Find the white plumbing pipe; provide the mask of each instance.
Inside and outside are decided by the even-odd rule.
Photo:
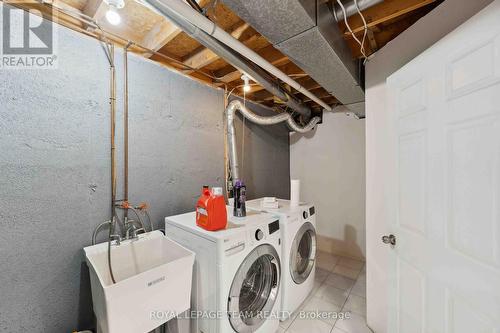
[[[247,58],[295,89],[299,92],[308,97],[328,111],[333,110],[330,106],[316,96],[269,62],[265,59],[219,27],[213,22],[195,10],[182,0],[159,0],[162,4],[186,19],[192,24],[204,31],[229,47]]]

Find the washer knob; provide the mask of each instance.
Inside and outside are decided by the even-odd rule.
[[[263,231],[259,229],[255,232],[255,238],[259,241],[263,239],[264,235]]]
[[[303,218],[306,219],[308,218],[308,214],[307,211],[303,211]]]

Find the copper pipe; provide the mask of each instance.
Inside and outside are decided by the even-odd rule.
[[[111,144],[111,190],[111,217],[114,218],[115,213],[116,191],[116,151],[115,138],[116,116],[116,73],[114,61],[114,44],[110,44],[110,74],[111,78],[110,83],[110,102],[111,122],[110,126]]]
[[[128,48],[131,44],[129,42],[124,48],[124,99],[123,103],[124,113],[124,191],[123,195],[124,197],[124,201],[128,201],[129,197],[128,186],[129,188],[128,178],[129,170],[128,166],[129,152],[129,131],[128,124],[129,126],[128,103]],[[127,222],[128,214],[128,210],[124,210],[125,223]]]
[[[109,230],[108,247],[108,263],[110,276],[113,283],[116,283],[112,268],[111,259],[111,240],[114,235],[116,221],[115,217],[116,217],[115,203],[116,199],[116,177],[115,136],[116,112],[116,75],[114,59],[114,43],[107,44],[109,47],[110,77],[110,111],[111,115],[110,124],[110,128],[111,168],[111,225]]]

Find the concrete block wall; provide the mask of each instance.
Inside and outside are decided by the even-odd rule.
[[[96,225],[109,218],[110,176],[109,64],[99,43],[95,40],[61,27],[57,33],[59,66],[56,70],[0,70],[0,332],[65,332],[92,328],[93,320],[88,272],[84,262],[82,247],[90,245],[92,232]],[[151,207],[151,215],[156,227],[161,227],[164,217],[192,210],[202,184],[222,186],[224,181],[223,91],[206,86],[140,57],[130,56],[129,71],[130,85],[130,196],[132,202],[147,201]],[[281,194],[288,195],[289,169],[288,130],[283,126],[257,128],[247,123],[245,145],[245,177],[249,179],[249,196]],[[122,53],[117,49],[118,93],[117,159],[119,163],[118,199],[122,192]]]

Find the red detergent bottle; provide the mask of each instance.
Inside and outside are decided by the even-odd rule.
[[[203,186],[202,193],[197,202],[196,207],[196,224],[203,229],[210,231],[225,229],[227,224],[227,215],[226,204],[222,192],[222,188],[218,187],[213,188],[211,192],[208,186]]]

